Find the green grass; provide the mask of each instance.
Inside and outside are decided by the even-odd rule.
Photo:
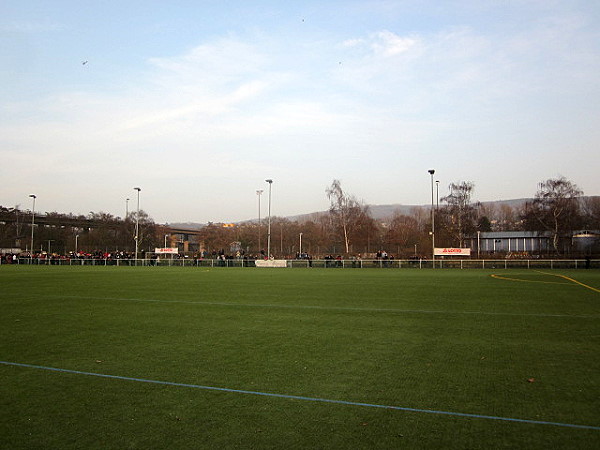
[[[317,269],[227,269],[147,267],[30,267],[0,266],[0,361],[125,377],[352,402],[600,427],[600,271],[455,270]],[[600,430],[524,423],[223,392],[0,364],[0,447],[5,448],[481,448],[599,448]],[[588,286],[583,286],[555,275],[565,275]],[[512,280],[492,278],[493,273]]]

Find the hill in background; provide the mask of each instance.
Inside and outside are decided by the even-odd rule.
[[[406,215],[410,215],[416,209],[429,209],[431,205],[412,205],[392,204],[390,205],[369,205],[371,216],[377,220],[384,220],[393,217],[395,213]],[[527,198],[517,199],[481,202],[481,205],[499,207],[503,204],[514,208],[518,208],[531,199]],[[328,213],[328,211],[321,211],[316,212],[285,217],[293,221],[304,222],[312,220],[316,220],[321,216]],[[191,222],[185,222],[183,223],[169,223],[168,225],[174,227],[188,229],[198,229],[206,226],[206,224]],[[252,221],[256,221],[257,218],[239,222],[242,223]]]
[[[415,209],[429,209],[432,205],[412,205],[392,204],[390,205],[369,205],[371,215],[374,219],[381,220],[387,219],[392,217],[397,213],[410,216]],[[525,202],[533,200],[528,198],[524,198],[522,199],[517,199],[493,201],[481,202],[481,205],[498,207],[502,205],[507,205],[513,208],[520,208]],[[311,213],[288,217],[288,219],[296,221],[305,221],[313,219],[323,214],[325,214],[329,211],[320,211],[322,212]]]

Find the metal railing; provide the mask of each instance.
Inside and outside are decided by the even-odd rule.
[[[121,266],[174,267],[255,267],[255,261],[250,259],[191,259],[187,258],[177,259],[116,259],[112,258],[96,259],[68,259],[18,258],[16,262],[20,265],[53,266]],[[456,259],[435,259],[435,269],[567,269],[600,268],[600,259]],[[434,269],[432,260],[354,260],[350,259],[334,260],[329,259],[303,260],[287,260],[286,267],[291,268],[314,268],[337,269],[341,268],[380,269]],[[0,259],[0,265],[7,265],[6,261]]]

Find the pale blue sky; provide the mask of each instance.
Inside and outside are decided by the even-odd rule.
[[[600,195],[598,148],[600,140],[600,3],[593,1],[524,0],[520,1],[306,1],[293,3],[281,1],[3,1],[0,6],[0,178],[0,205],[31,208],[29,194],[37,194],[36,210],[81,213],[104,211],[123,217],[126,197],[135,198],[133,187],[141,187],[141,205],[157,222],[242,220],[257,217],[257,189],[267,189],[265,178],[273,178],[272,215],[285,216],[328,209],[325,189],[335,177],[349,193],[370,204],[427,204],[430,200],[429,168],[435,168],[442,197],[450,181],[474,181],[476,201],[532,197],[540,181],[563,174],[589,195]],[[262,195],[263,218],[266,214],[267,196]]]

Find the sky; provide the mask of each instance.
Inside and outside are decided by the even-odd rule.
[[[337,178],[346,192],[369,205],[431,203],[431,180],[428,170],[434,168],[441,198],[451,182],[470,181],[475,184],[473,200],[485,201],[532,197],[541,181],[564,175],[588,195],[599,195],[600,91],[600,2],[585,0],[495,0],[251,1],[150,1],[146,0],[62,1],[3,0],[0,9],[0,206],[29,209],[36,194],[36,211],[84,214],[103,212],[122,217],[136,207],[138,186],[141,207],[158,223],[191,222],[234,222],[258,217],[259,191],[262,218],[268,214],[268,179],[272,179],[271,215],[288,216],[326,210],[329,205],[325,190]]]

